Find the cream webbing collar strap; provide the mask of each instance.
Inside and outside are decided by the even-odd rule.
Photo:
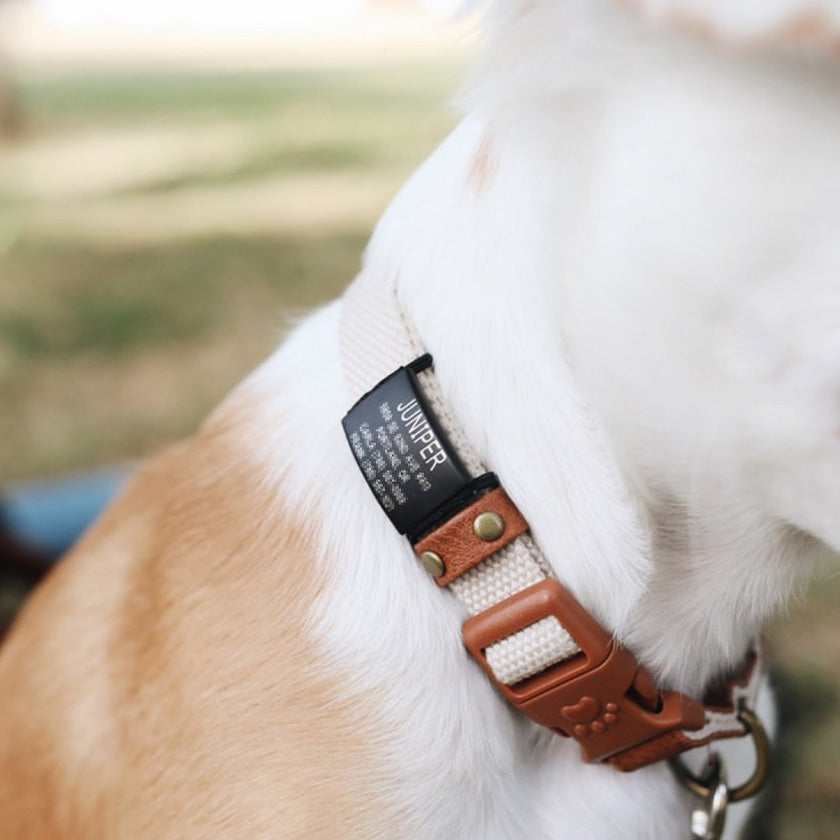
[[[341,346],[345,375],[355,404],[343,421],[348,441],[367,483],[395,527],[408,537],[425,569],[464,606],[470,617],[462,628],[465,645],[504,696],[523,713],[557,733],[577,739],[586,761],[608,761],[620,770],[632,770],[720,739],[748,735],[759,725],[752,713],[762,674],[759,652],[752,652],[734,679],[716,688],[714,701],[706,704],[678,692],[660,690],[648,672],[560,584],[529,532],[528,523],[478,456],[448,408],[429,356],[399,303],[394,284],[363,273],[348,290],[342,304]]]

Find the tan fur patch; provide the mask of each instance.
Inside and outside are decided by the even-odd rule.
[[[801,49],[815,49],[827,54],[834,54],[840,50],[840,29],[823,9],[804,9],[775,26],[747,35],[737,36],[727,32],[714,20],[683,9],[672,9],[662,16],[660,23],[664,27],[724,48],[748,51],[760,51],[779,47],[796,50]],[[641,17],[645,14],[643,4],[636,0],[618,0],[627,8]]]
[[[537,7],[535,0],[529,0],[526,2],[522,3],[517,7],[515,19],[521,19],[526,17],[534,11]]]
[[[762,50],[776,47],[835,50],[840,42],[840,33],[832,25],[827,15],[819,10],[804,11],[775,27],[751,36],[736,37],[723,32],[711,22],[691,14],[674,12],[666,18],[666,25],[728,48],[751,50]]]
[[[401,834],[380,798],[390,784],[370,744],[388,739],[372,705],[351,697],[349,677],[337,663],[327,663],[305,628],[309,612],[324,583],[307,524],[286,517],[272,487],[261,479],[223,414],[196,438],[155,459],[32,600],[0,655],[0,837],[4,840],[92,840],[98,838],[149,840],[171,837],[235,840],[287,837],[326,838],[393,838]]]
[[[777,25],[758,31],[750,35],[737,36],[727,32],[712,18],[682,9],[674,8],[664,14],[659,22],[663,27],[687,34],[700,40],[727,48],[749,51],[757,51],[779,47],[793,49],[817,49],[831,54],[840,50],[840,29],[824,10],[814,8],[801,10],[795,15]],[[644,4],[636,0],[618,0],[636,15],[645,16]]]
[[[835,50],[840,46],[840,33],[827,14],[821,10],[804,10],[769,33],[767,37],[767,43],[772,45],[779,44],[800,47],[820,47]]]
[[[498,161],[494,154],[492,139],[486,134],[480,142],[475,154],[467,179],[468,186],[478,195],[483,194],[491,185],[498,170]]]

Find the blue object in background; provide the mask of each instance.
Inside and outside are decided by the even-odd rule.
[[[36,550],[52,556],[61,555],[73,545],[123,487],[132,470],[130,466],[119,466],[66,475],[54,478],[25,481],[0,488],[0,521],[22,543]]]

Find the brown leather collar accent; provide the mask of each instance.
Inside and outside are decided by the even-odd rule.
[[[636,746],[685,730],[699,730],[705,722],[705,709],[699,702],[678,692],[657,690],[651,677],[629,650],[618,644],[557,580],[546,580],[520,592],[466,622],[462,630],[465,645],[507,699],[521,711],[540,724],[578,741],[586,761],[602,761]],[[581,653],[513,686],[502,684],[496,680],[484,653],[489,646],[548,616],[556,617],[581,648]]]
[[[630,749],[610,758],[610,764],[622,771],[628,772],[708,744],[720,739],[745,736],[743,725],[739,723],[739,702],[736,696],[736,689],[746,690],[760,667],[759,656],[755,650],[750,650],[737,672],[727,680],[722,680],[711,687],[704,698],[703,706],[706,717],[717,715],[724,720],[712,732],[690,734],[685,731],[675,731]]]
[[[709,687],[704,696],[704,704],[709,710],[727,713],[734,713],[737,709],[738,701],[736,695],[737,689],[746,689],[753,677],[756,670],[760,668],[759,655],[755,649],[751,649],[736,671],[730,673]]]
[[[618,769],[627,772],[711,743],[722,738],[739,737],[745,735],[743,727],[737,723],[739,709],[735,693],[738,688],[745,689],[753,678],[756,670],[760,667],[758,654],[752,649],[743,662],[739,671],[728,680],[719,682],[711,687],[704,699],[704,710],[706,714],[716,714],[729,717],[729,725],[722,725],[713,732],[705,735],[696,734],[692,736],[684,731],[675,731],[637,746],[611,758],[610,763]]]
[[[430,534],[414,545],[418,557],[427,552],[433,552],[442,559],[445,569],[445,573],[435,579],[439,586],[446,586],[459,577],[512,542],[529,529],[528,523],[502,488],[496,488],[462,510]],[[474,524],[481,514],[495,514],[502,519],[503,527],[501,535],[494,540],[483,539],[475,533]]]
[[[734,679],[719,684],[708,694],[706,705],[680,692],[660,690],[646,669],[604,629],[558,581],[550,579],[521,591],[467,621],[463,628],[464,644],[507,700],[534,721],[578,742],[586,762],[607,761],[622,772],[637,769],[720,739],[745,735],[744,727],[738,723],[734,688],[748,685],[759,658],[752,652]],[[444,587],[500,550],[530,529],[528,523],[502,488],[496,488],[452,517],[413,547],[419,556],[431,551],[443,562],[444,573],[435,580]],[[484,654],[488,647],[549,616],[554,616],[574,639],[582,652],[512,686],[498,682]],[[483,514],[497,514],[504,526],[497,539],[482,539],[475,531],[475,521]],[[712,715],[719,719],[714,727],[707,727]]]
[[[609,763],[617,769],[623,772],[630,772],[672,757],[705,744],[693,741],[682,730],[675,730],[610,758]],[[741,735],[744,733],[739,730],[732,735]],[[705,740],[706,745],[713,740],[711,737]]]

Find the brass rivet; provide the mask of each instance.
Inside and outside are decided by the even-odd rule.
[[[437,552],[429,551],[425,551],[420,556],[421,562],[427,572],[433,577],[438,578],[445,574],[446,568],[443,560]]]
[[[500,538],[504,532],[505,528],[504,520],[497,513],[491,512],[485,512],[476,517],[473,524],[473,529],[476,536],[483,541],[492,542]]]

